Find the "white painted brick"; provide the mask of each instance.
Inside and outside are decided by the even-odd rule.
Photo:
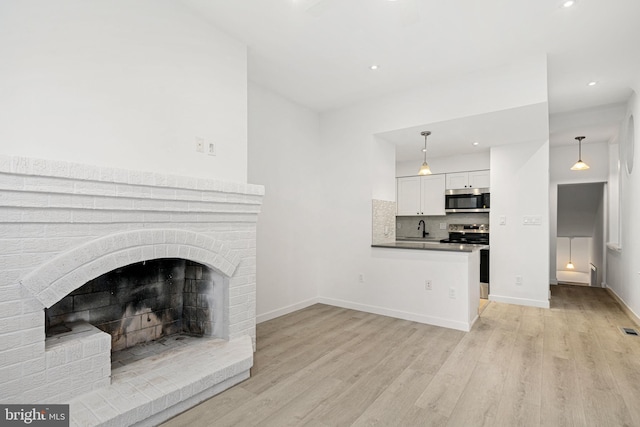
[[[36,388],[45,385],[46,379],[45,371],[41,371],[30,375],[23,376],[20,381],[22,388],[27,390],[31,388]]]
[[[0,238],[10,238],[17,239],[22,238],[37,237],[41,238],[44,236],[45,228],[45,224],[9,224],[0,222]]]
[[[110,376],[111,370],[111,360],[110,351],[108,351],[90,358],[91,365],[91,369],[100,377],[106,377]]]
[[[60,178],[42,177],[35,177],[31,176],[25,178],[23,189],[26,191],[30,191],[40,193],[54,192],[59,193],[73,193],[74,185],[73,181]]]
[[[48,162],[42,159],[32,159],[30,173],[36,175],[47,175],[51,176],[52,175],[50,166],[52,162]]]
[[[19,269],[13,269],[2,271],[0,271],[0,283],[6,284],[10,284],[19,283],[21,278],[25,277],[31,270],[28,268],[23,268]]]
[[[88,358],[95,355],[99,354],[101,351],[101,341],[99,337],[92,337],[88,339],[82,341],[82,358]]]
[[[16,349],[22,346],[22,339],[21,332],[17,332],[12,334],[5,334],[1,335],[0,344],[0,352],[7,350]]]
[[[92,174],[96,173],[94,167],[90,167],[87,165],[75,163],[69,163],[69,177],[73,179],[78,179],[85,180],[95,178]]]
[[[0,239],[0,247],[2,247],[2,254],[19,254],[23,252],[23,241],[16,239]]]
[[[26,376],[27,375],[33,374],[44,371],[46,368],[46,364],[44,355],[36,358],[26,360],[21,363],[22,370],[22,374]]]
[[[44,308],[41,302],[34,298],[28,297],[30,298],[21,298],[21,314],[37,313],[41,313]]]
[[[199,191],[189,190],[177,188],[176,190],[176,194],[175,199],[178,200],[202,200],[202,193]]]
[[[7,285],[0,286],[0,301],[18,301],[21,297],[21,288],[19,284],[9,284]]]
[[[53,176],[62,177],[67,178],[71,176],[71,164],[67,162],[63,161],[56,161],[44,160],[49,163],[48,169]]]
[[[79,403],[71,406],[70,411],[71,425],[78,426],[91,426],[98,425],[99,421],[95,414],[94,414],[88,409]]]
[[[96,208],[103,209],[114,209],[121,210],[123,209],[130,210],[134,208],[134,200],[127,198],[118,198],[112,197],[106,198],[100,197],[96,197],[94,204]]]
[[[13,159],[9,156],[5,155],[0,155],[0,171],[5,172],[11,172],[12,170],[11,164]]]
[[[146,222],[170,222],[171,220],[171,214],[169,213],[157,212],[145,212],[143,215],[143,221]]]
[[[47,369],[57,367],[66,364],[66,349],[62,346],[57,346],[52,348],[48,348],[45,352],[46,366]]]
[[[79,378],[79,381],[83,383],[91,382],[102,377],[101,372],[97,371],[92,371],[92,362],[91,358],[83,358],[85,357],[79,359],[68,364],[74,377]]]
[[[0,369],[0,384],[10,382],[19,379],[23,375],[22,364],[24,363],[15,363],[17,364],[10,365]]]
[[[143,184],[148,186],[152,186],[156,185],[155,179],[155,175],[153,172],[143,171],[142,176],[142,182]]]
[[[5,222],[20,222],[23,216],[22,211],[12,208],[0,207],[0,221]]]
[[[47,308],[49,308],[57,302],[61,300],[63,297],[58,295],[55,289],[49,287],[40,293],[36,296],[39,301]]]
[[[33,295],[36,295],[46,290],[49,285],[51,284],[52,280],[51,274],[47,277],[43,274],[39,274],[39,270],[33,270],[26,276],[21,280],[22,285]]]
[[[85,181],[75,181],[73,191],[77,194],[90,194],[110,196],[116,196],[116,185],[112,183],[105,182]]]
[[[92,390],[95,390],[109,386],[111,382],[110,377],[106,377],[101,379],[93,382],[91,386],[92,386]]]
[[[14,317],[3,319],[0,323],[0,334],[9,333],[22,330],[27,329],[38,327],[44,327],[44,312],[40,313],[31,313]]]
[[[237,297],[230,298],[229,302],[230,306],[233,306],[249,302],[249,296],[250,295],[246,294],[245,295],[235,296]]]
[[[46,222],[63,222],[67,223],[71,221],[72,217],[71,211],[65,210],[44,209],[46,208],[39,209],[33,208],[31,209],[23,210],[21,220],[25,222],[37,222],[41,223]]]
[[[18,316],[22,314],[22,309],[21,304],[17,304],[14,302],[5,302],[0,304],[0,319],[6,319],[4,318],[14,317]]]
[[[0,269],[14,269],[31,268],[43,264],[51,259],[51,255],[39,253],[30,253],[28,254],[25,253],[21,254],[16,254],[0,256]]]
[[[128,171],[125,169],[114,168],[116,169],[113,169],[113,181],[115,182],[122,183],[126,183],[128,180]]]
[[[45,337],[45,333],[44,328],[38,328],[25,329],[20,332],[21,338],[21,344],[26,345],[35,344],[44,341]]]
[[[69,380],[73,373],[72,369],[72,365],[66,363],[61,365],[49,368],[46,369],[46,380],[51,383],[55,382]],[[69,388],[70,382],[67,385]]]
[[[72,214],[70,222],[112,222],[113,216],[112,212],[108,211],[88,210],[74,210]]]

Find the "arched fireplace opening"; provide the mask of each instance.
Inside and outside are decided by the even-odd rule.
[[[141,262],[122,267],[97,277],[72,292],[45,311],[46,315],[45,329],[48,337],[69,333],[78,322],[88,323],[111,336],[111,350],[116,351],[177,334],[225,338],[223,300],[226,296],[223,276],[207,266],[186,259],[164,258]]]

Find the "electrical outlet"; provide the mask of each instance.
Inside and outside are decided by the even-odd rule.
[[[211,156],[216,156],[216,149],[215,144],[210,142],[207,146],[207,154]]]
[[[195,138],[196,150],[198,152],[204,152],[204,146],[205,142],[203,138],[197,137]]]
[[[449,298],[454,299],[456,298],[456,289],[452,287],[450,287],[449,290]]]
[[[359,284],[360,283],[364,283],[364,274],[362,273],[360,273],[358,277]]]
[[[439,223],[439,229],[442,230],[446,230],[447,228],[447,224],[445,223]]]
[[[430,280],[425,280],[425,290],[432,290],[432,281]]]
[[[523,277],[519,275],[515,277],[515,284],[518,286],[522,286],[523,282]]]

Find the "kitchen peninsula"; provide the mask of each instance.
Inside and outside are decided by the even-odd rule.
[[[450,243],[441,243],[435,240],[419,240],[417,241],[400,241],[372,244],[372,256],[375,260],[375,274],[389,284],[389,301],[393,301],[395,305],[404,307],[403,318],[424,323],[465,331],[469,331],[478,317],[478,310],[480,295],[479,278],[480,250],[487,246],[481,245]]]

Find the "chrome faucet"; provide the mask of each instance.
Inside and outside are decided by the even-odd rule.
[[[424,220],[420,220],[419,222],[418,229],[419,231],[421,229],[420,227],[422,226],[422,238],[424,238],[429,234],[426,230],[426,226]]]

